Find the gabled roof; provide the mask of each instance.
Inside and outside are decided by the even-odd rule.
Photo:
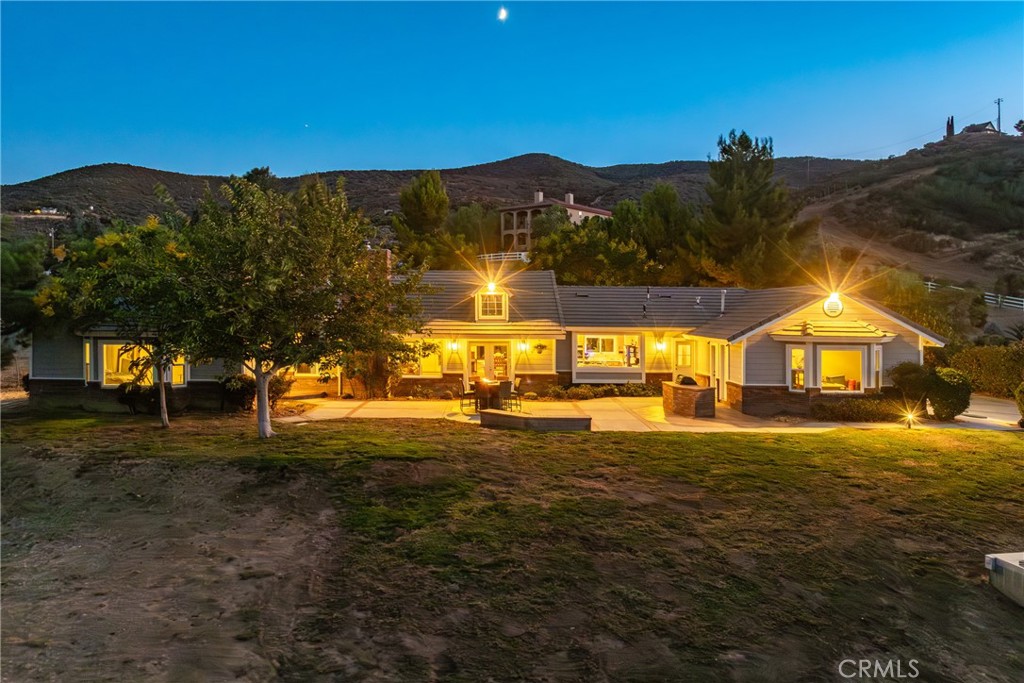
[[[770,336],[777,340],[806,339],[868,339],[878,342],[890,340],[896,337],[895,333],[882,330],[873,324],[863,321],[843,321],[831,319],[808,319],[771,332]]]
[[[518,272],[497,274],[494,279],[500,290],[508,293],[509,318],[507,322],[490,324],[513,334],[517,330],[538,332],[549,328],[561,331],[564,325],[553,271],[523,270]],[[432,270],[425,273],[422,282],[432,290],[421,297],[425,326],[435,330],[475,323],[476,309],[475,296],[487,283],[486,277],[472,271],[448,271]]]
[[[743,295],[731,306],[727,303],[725,313],[691,331],[693,335],[717,339],[723,339],[732,342],[773,321],[811,304],[822,297],[821,291],[811,287],[793,287],[759,290],[743,290]]]
[[[568,203],[561,200],[550,198],[546,198],[541,201],[532,203],[501,208],[499,212],[545,208],[552,206],[560,206],[567,209],[587,212],[603,216],[609,217],[613,215],[611,211],[594,207],[573,203]]]
[[[984,123],[972,124],[965,126],[960,133],[997,132],[996,127],[990,121]]]
[[[703,324],[720,315],[722,288],[674,287],[560,286],[559,291],[567,327],[605,327],[692,328]],[[726,309],[746,293],[745,289],[726,289]]]

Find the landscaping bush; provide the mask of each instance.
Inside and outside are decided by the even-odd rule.
[[[888,374],[895,387],[900,391],[907,402],[922,403],[928,395],[933,383],[933,371],[921,365],[907,361],[899,364],[889,369]]]
[[[972,388],[970,380],[967,375],[952,368],[939,368],[936,372],[928,398],[936,418],[941,421],[951,421],[958,415],[966,411],[970,404],[970,399]]]
[[[1019,426],[1024,427],[1024,381],[1022,381],[1015,391],[1015,398],[1018,412],[1022,418],[1018,422]]]
[[[159,387],[155,385],[149,386],[144,386],[131,382],[126,382],[119,385],[117,389],[117,402],[127,406],[129,413],[133,415],[143,412],[152,415],[159,414],[160,407]],[[173,413],[178,412],[173,393],[170,386],[165,386],[166,399],[168,412]]]
[[[27,373],[21,377],[21,385],[26,394],[30,392],[30,375]]]
[[[1012,398],[1018,384],[1024,377],[1024,342],[1015,342],[1007,345],[993,346],[978,346],[966,348],[950,357],[950,366],[966,375],[976,391],[1004,398]]]
[[[659,383],[656,385],[643,383],[629,383],[617,386],[618,396],[629,397],[653,397],[662,395],[662,389]]]
[[[530,391],[532,392],[527,392],[522,395],[523,400],[535,401],[538,400],[538,393]]]
[[[568,389],[566,393],[568,399],[576,401],[585,400],[589,400],[595,398],[594,390],[590,387],[585,385],[583,386],[575,386]]]
[[[863,398],[849,398],[815,402],[810,407],[811,416],[816,420],[831,422],[891,422],[900,419],[902,413],[897,405],[887,399],[870,397]]]
[[[254,378],[248,375],[238,374],[226,378],[221,381],[222,393],[222,409],[249,411],[253,409],[256,393],[256,383]]]
[[[275,375],[270,380],[268,386],[268,399],[271,411],[276,410],[279,400],[285,396],[290,391],[291,387],[294,383],[294,379],[288,379],[280,375]]]

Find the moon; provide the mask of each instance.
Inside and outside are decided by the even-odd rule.
[[[508,10],[503,6],[499,9],[497,17],[500,22],[505,22],[508,17]]]

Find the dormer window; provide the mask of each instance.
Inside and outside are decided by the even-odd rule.
[[[497,288],[493,282],[476,294],[476,318],[478,321],[495,320],[506,321],[508,318],[507,302],[508,297],[507,293]]]

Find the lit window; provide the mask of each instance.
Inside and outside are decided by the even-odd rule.
[[[805,390],[805,349],[801,348],[790,348],[790,355],[789,364],[790,380],[789,385],[792,390]]]
[[[297,375],[314,375],[319,376],[318,364],[308,363],[299,363],[294,366],[294,373]]]
[[[680,368],[692,366],[692,345],[688,342],[676,342],[675,351],[675,365]]]
[[[442,373],[441,358],[440,353],[433,353],[428,355],[402,364],[402,372],[403,376],[416,377],[422,377],[426,376],[435,377],[440,377]]]
[[[185,360],[183,356],[178,356],[165,371],[165,381],[175,386],[180,386],[185,385]]]
[[[85,340],[83,352],[84,364],[84,377],[86,382],[90,381],[92,377],[91,345],[89,340]]]
[[[599,366],[604,367],[632,367],[640,364],[638,339],[634,337],[580,334],[577,338],[577,367]]]
[[[500,291],[494,292],[485,291],[477,294],[477,319],[505,320],[507,317],[506,294]]]
[[[135,381],[139,385],[148,386],[152,384],[152,372],[142,369],[147,360],[147,353],[139,347],[131,347],[126,350],[122,342],[106,342],[102,344],[103,368],[103,385],[110,386],[117,386],[123,383]]]
[[[820,354],[820,366],[821,386],[822,392],[857,392],[862,391],[864,350],[856,349],[821,349]]]

